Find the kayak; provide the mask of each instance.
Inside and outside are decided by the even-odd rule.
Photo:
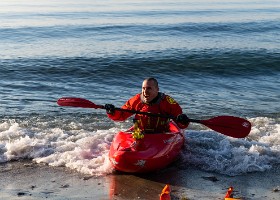
[[[177,126],[172,120],[169,124],[169,128],[170,132],[165,133],[161,133],[145,134],[144,138],[136,140],[132,137],[133,127],[126,131],[122,131],[116,134],[110,147],[109,158],[112,164],[116,170],[124,172],[135,173],[144,173],[153,171],[161,169],[172,163],[178,156],[184,144],[185,139],[184,136],[184,131]]]

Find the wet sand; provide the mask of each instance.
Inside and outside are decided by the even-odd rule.
[[[186,200],[211,199],[216,200],[223,199],[229,186],[234,186],[234,197],[240,197],[245,200],[264,200],[262,199],[276,200],[280,199],[280,166],[276,166],[274,169],[264,172],[251,173],[244,175],[232,177],[198,170],[191,166],[187,166],[182,169],[176,167],[170,167],[154,173],[138,175],[118,173],[99,177],[94,177],[77,173],[64,167],[54,167],[25,161],[23,162],[11,162],[0,165],[0,200],[22,199],[20,200],[50,199],[61,200],[72,199],[121,200],[140,200],[138,199],[153,200],[158,199],[162,189],[167,184],[171,184],[171,196],[173,200]]]

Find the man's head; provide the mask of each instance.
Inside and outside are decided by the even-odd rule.
[[[144,80],[142,84],[142,94],[144,102],[147,103],[151,102],[155,97],[157,97],[159,90],[158,83],[156,79],[154,78],[148,78]]]

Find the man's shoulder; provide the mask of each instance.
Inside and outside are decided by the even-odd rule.
[[[141,97],[141,93],[139,93],[134,96],[131,98],[138,99]]]
[[[178,104],[173,97],[172,97],[168,95],[164,95],[164,100],[168,102],[170,104]]]
[[[139,93],[129,99],[129,101],[140,101],[141,97],[141,93]]]

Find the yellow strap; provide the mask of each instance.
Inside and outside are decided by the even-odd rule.
[[[144,137],[144,135],[141,131],[139,127],[138,120],[136,120],[134,124],[134,130],[132,134],[132,137],[137,140],[139,139],[143,139]]]

